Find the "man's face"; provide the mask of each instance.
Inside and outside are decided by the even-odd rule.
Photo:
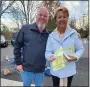
[[[45,27],[48,22],[48,18],[49,20],[48,15],[48,13],[46,9],[45,8],[41,8],[38,12],[36,18],[36,22],[39,28],[45,28]]]

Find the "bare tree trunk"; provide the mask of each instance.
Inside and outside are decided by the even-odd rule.
[[[27,16],[27,13],[26,12],[24,0],[21,0],[21,4],[23,5],[24,12],[26,23],[28,23],[27,18],[28,20]]]
[[[35,19],[35,14],[37,9],[42,5],[37,2],[37,1],[29,1],[29,0],[28,1],[25,1],[25,0],[16,1],[15,4],[8,10],[8,13],[10,16],[9,17],[15,23],[17,24],[18,30],[19,28],[22,24],[26,24],[26,23],[29,24],[29,23],[32,23],[34,20]],[[15,6],[14,6],[15,5]]]

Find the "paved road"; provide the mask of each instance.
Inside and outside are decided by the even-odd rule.
[[[13,57],[13,48],[10,44],[8,47],[2,48],[1,49],[1,72],[6,66],[7,68],[7,64],[5,59],[7,57],[5,56]]]
[[[89,45],[90,41],[88,41],[85,39],[83,40],[82,40],[84,45],[84,49],[85,49],[82,57],[87,58],[88,58],[89,54]]]
[[[84,44],[85,50],[83,55],[81,59],[76,63],[77,65],[77,73],[74,77],[73,79],[72,86],[88,86],[88,44],[86,41]],[[1,48],[1,70],[2,72],[4,68],[8,68],[12,70],[14,69],[9,65],[6,63],[5,58],[6,56],[13,57],[13,48],[10,44],[9,46],[5,48]],[[10,79],[14,80],[21,81],[20,76],[17,72],[14,71],[12,74],[13,75],[4,76],[2,73],[1,77],[3,78]],[[44,86],[52,86],[52,82],[51,77],[45,77],[44,84]]]

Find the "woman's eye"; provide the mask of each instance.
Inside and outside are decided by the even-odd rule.
[[[38,14],[41,16],[42,16],[42,14]]]
[[[66,18],[66,16],[62,17],[65,18]]]
[[[60,18],[62,17],[57,17]]]

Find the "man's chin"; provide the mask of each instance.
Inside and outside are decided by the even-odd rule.
[[[38,26],[37,24],[38,28],[45,29],[46,25],[44,24],[38,24]]]

